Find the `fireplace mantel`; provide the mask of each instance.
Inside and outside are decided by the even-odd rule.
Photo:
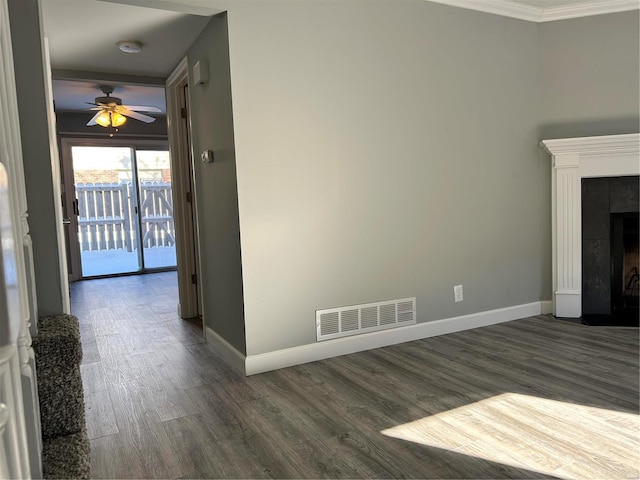
[[[640,134],[619,135],[545,140],[540,144],[552,157],[552,234],[553,314],[557,317],[580,318],[582,314],[582,250],[581,239],[582,235],[581,214],[581,179],[592,177],[612,177],[640,175]]]

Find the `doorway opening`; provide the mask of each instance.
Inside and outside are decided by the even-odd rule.
[[[76,279],[176,269],[175,227],[174,229],[170,156],[166,144],[134,142],[116,145],[110,140],[78,143],[70,141],[63,155],[67,180],[67,204],[72,206],[69,241],[73,275]]]
[[[200,265],[196,215],[196,200],[193,188],[193,167],[192,148],[190,132],[188,80],[187,60],[184,58],[167,80],[167,105],[168,133],[174,177],[174,196],[176,200],[175,211],[176,228],[179,240],[177,249],[179,301],[178,310],[182,318],[199,318],[202,326],[202,305],[201,282],[199,278]]]

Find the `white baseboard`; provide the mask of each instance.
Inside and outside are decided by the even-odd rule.
[[[540,313],[544,315],[553,313],[553,302],[550,300],[547,301],[541,301],[540,303],[541,307],[541,311]]]
[[[223,338],[210,328],[205,326],[205,340],[216,349],[224,359],[228,361],[231,366],[243,375],[246,375],[245,366],[246,359],[245,355],[240,352]]]
[[[550,308],[551,302],[544,301],[526,304],[456,317],[387,330],[352,336],[255,355],[246,356],[244,363],[244,371],[247,376],[328,358],[421,339],[490,325],[533,316],[543,313],[543,309]]]

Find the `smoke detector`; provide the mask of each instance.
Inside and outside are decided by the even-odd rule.
[[[122,41],[117,44],[119,48],[122,52],[135,54],[133,53],[139,53],[142,49],[142,45],[140,42],[136,41]]]

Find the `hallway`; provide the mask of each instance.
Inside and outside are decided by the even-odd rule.
[[[152,274],[82,281],[71,284],[72,313],[78,317],[83,345],[83,359],[81,367],[85,394],[88,436],[91,440],[93,476],[117,478],[173,477],[183,475],[176,468],[178,461],[169,449],[170,440],[158,427],[160,423],[194,413],[198,411],[184,390],[204,383],[204,371],[198,365],[196,356],[209,349],[196,322],[181,320],[176,312],[178,300],[176,271]]]

